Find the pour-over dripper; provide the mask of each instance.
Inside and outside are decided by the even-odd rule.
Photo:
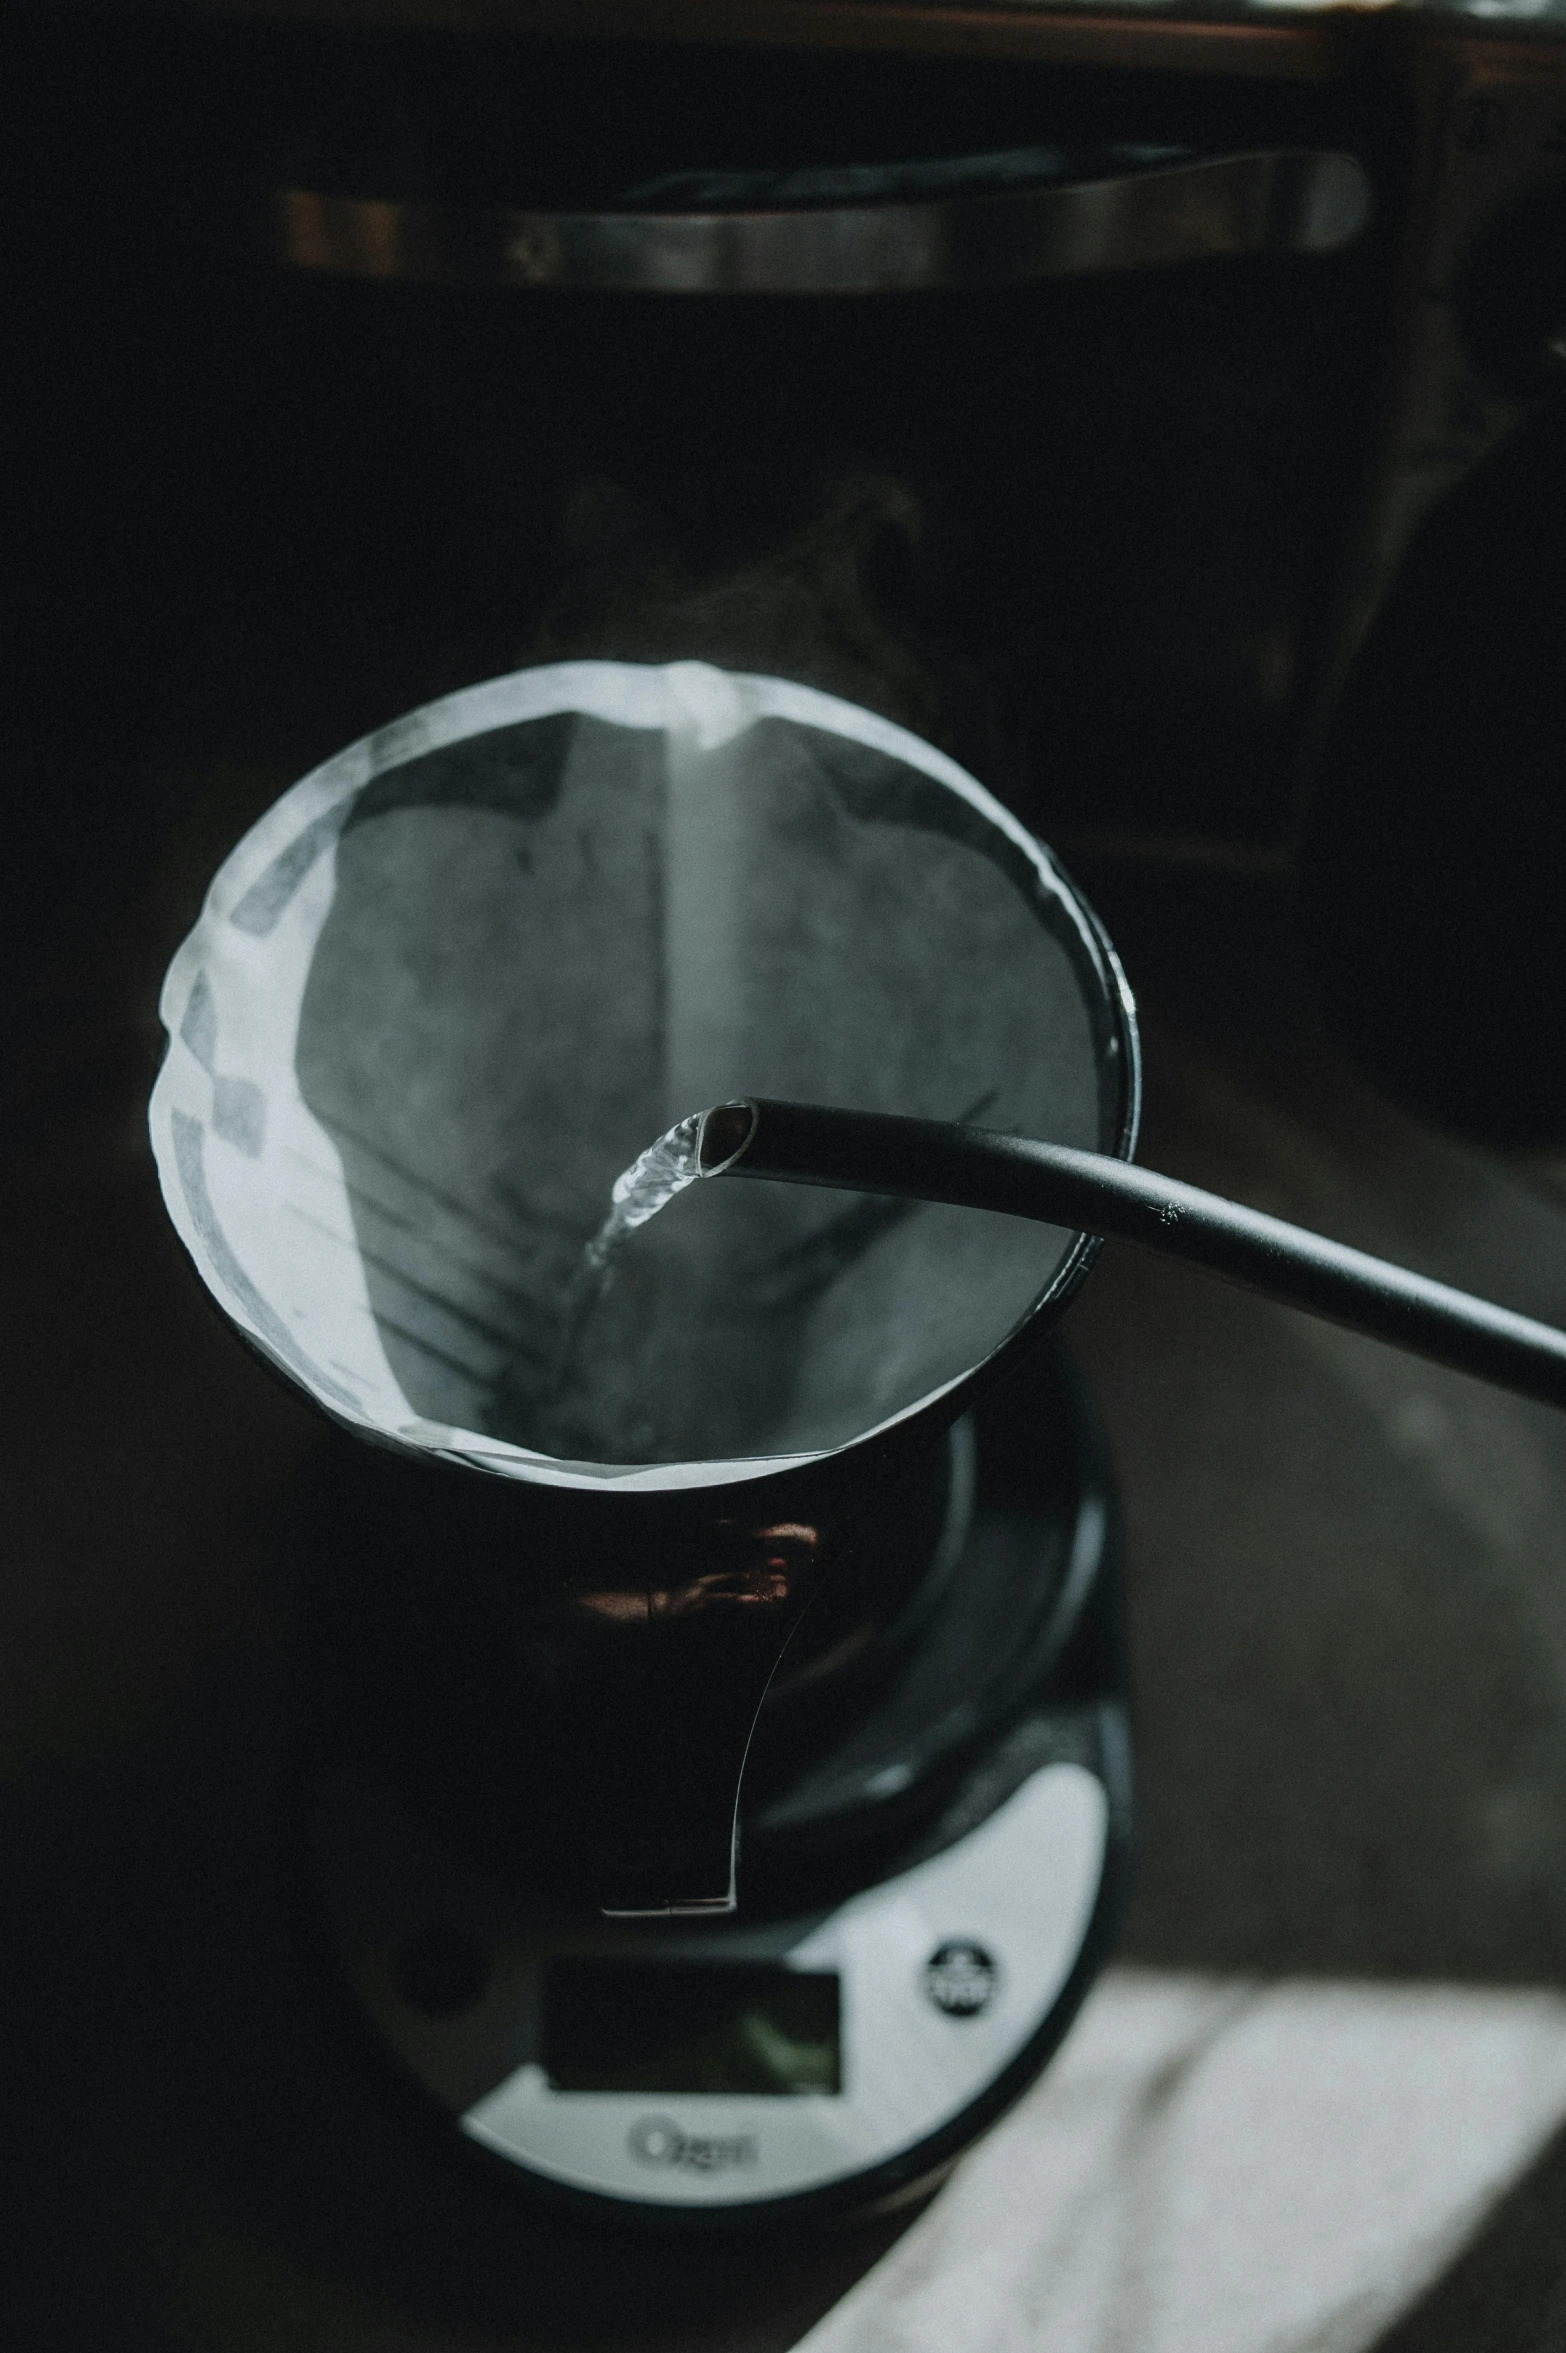
[[[719,1624],[736,1628],[710,1776],[730,1825],[745,1736],[779,1648],[833,1547],[797,1547],[766,1608],[728,1583],[738,1484],[765,1486],[767,1526],[817,1525],[786,1482],[847,1451],[864,1460],[913,1417],[954,1415],[965,1383],[1075,1287],[1095,1248],[1079,1234],[931,1205],[780,1188],[695,1186],[597,1262],[614,1179],[674,1119],[741,1092],[984,1124],[1092,1149],[1128,1153],[1136,1117],[1135,1029],[1120,974],[1090,914],[1031,835],[956,765],[894,724],[808,688],[704,667],[576,663],[528,671],[446,699],[351,748],[287,794],[231,854],[167,979],[162,1008],[171,1043],[150,1113],[165,1201],[210,1291],[245,1335],[338,1420],[416,1456],[563,1491],[558,1549],[578,1562],[610,1537],[604,1499],[646,1499],[609,1559],[563,1612],[588,1645],[612,1622],[659,1633],[636,1674],[605,1676],[620,1733],[638,1708],[655,1715],[682,1643],[711,1687],[726,1684]],[[670,1790],[701,1783],[701,1721]],[[580,1740],[599,1765],[590,1686]],[[703,1597],[680,1618],[657,1600],[674,1591]],[[836,1526],[853,1482],[831,1478]]]

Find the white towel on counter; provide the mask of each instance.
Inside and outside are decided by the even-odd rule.
[[[802,2353],[1362,2353],[1441,2273],[1566,2116],[1566,1996],[1551,1992],[1329,1981],[1258,1982],[1119,1969],[1101,1980],[1054,2064],[1018,2108],[966,2158],[940,2196],[890,2252],[800,2343]]]

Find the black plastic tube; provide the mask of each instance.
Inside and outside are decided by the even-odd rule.
[[[1566,1333],[1288,1223],[1116,1158],[972,1127],[748,1098],[707,1113],[698,1147],[703,1172],[803,1183],[992,1210],[1130,1242],[1192,1262],[1229,1281],[1534,1399],[1566,1407]]]

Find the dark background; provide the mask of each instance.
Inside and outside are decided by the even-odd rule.
[[[737,648],[757,624],[722,584],[807,524],[847,473],[914,483],[924,526],[876,528],[800,657],[873,699],[928,694],[929,722],[1073,856],[1145,1003],[1149,1081],[1145,1160],[1566,1321],[1559,1061],[1560,432],[1545,415],[1426,537],[1353,689],[1318,780],[1303,868],[1288,837],[1296,698],[1361,470],[1380,264],[1201,271],[1019,303],[1015,316],[786,306],[733,321],[278,282],[255,256],[253,152],[275,159],[267,60],[89,32],[12,19],[7,584],[15,685],[5,722],[5,1567],[0,1582],[0,1788],[6,1864],[0,2030],[9,2334],[36,2347],[788,2346],[898,2227],[749,2256],[615,2255],[524,2217],[504,2186],[409,2111],[352,2032],[299,1927],[292,1887],[306,1472],[323,1434],[209,1312],[159,1206],[144,1129],[159,977],[232,841],[311,762],[424,698],[606,626],[638,643],[703,596]],[[1107,1251],[1067,1329],[1103,1403],[1125,1488],[1145,1820],[1127,1956],[1159,1967],[1518,1984],[1561,1981],[1566,1904],[1566,1442],[1555,1418],[1124,1251]],[[1394,2342],[1402,2353],[1560,2341],[1566,2160],[1553,2151]],[[605,623],[591,583],[604,571],[645,584]],[[1163,858],[1103,855],[1104,835],[1166,840]],[[762,398],[775,430],[761,486],[752,463]],[[611,524],[571,489],[609,474]]]

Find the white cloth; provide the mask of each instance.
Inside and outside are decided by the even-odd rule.
[[[1095,1990],[1057,2059],[1025,2101],[966,2158],[943,2192],[882,2261],[801,2341],[799,2353],[1309,2353],[1361,2353],[1441,2272],[1566,2115],[1566,1998],[1555,1993],[1321,1981],[1274,1984],[1113,1970]]]

